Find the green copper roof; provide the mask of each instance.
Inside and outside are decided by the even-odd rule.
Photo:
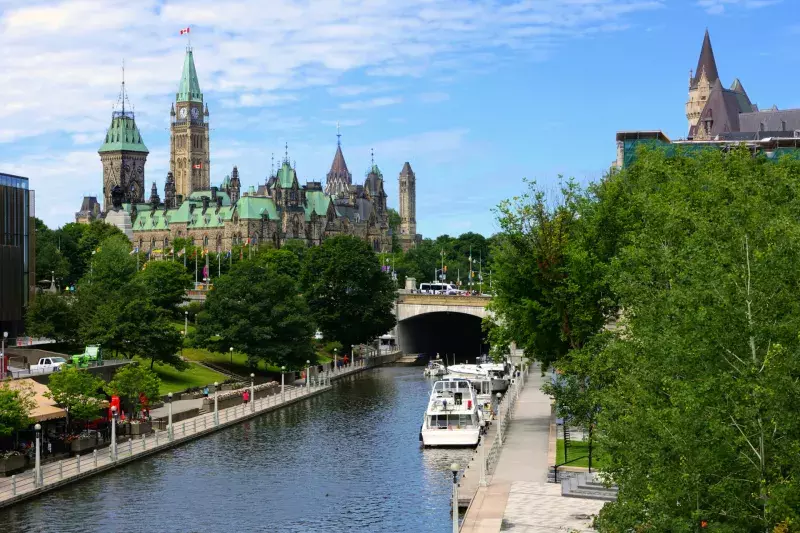
[[[328,207],[331,201],[331,197],[326,194],[322,191],[306,191],[306,197],[307,205],[305,211],[305,217],[307,221],[311,219],[311,214],[315,212],[319,216],[323,217],[327,215]]]
[[[254,196],[247,196],[239,199],[236,206],[240,219],[260,219],[265,214],[270,220],[279,220],[279,216],[275,204],[271,198]]]
[[[280,188],[291,188],[296,179],[295,171],[291,167],[288,161],[284,161],[282,165],[277,174],[277,178],[279,183]]]
[[[129,151],[133,152],[150,153],[143,142],[143,140],[132,116],[125,115],[113,116],[111,125],[107,131],[105,141],[99,150],[100,153],[118,151]]]
[[[196,190],[191,192],[188,199],[191,200],[198,205],[200,205],[202,201],[202,197],[207,197],[210,199],[212,194],[210,190]],[[216,196],[222,197],[222,206],[228,206],[231,204],[230,199],[226,191],[218,191]],[[211,205],[216,205],[216,201],[212,201]]]
[[[199,84],[193,57],[193,53],[191,49],[187,49],[180,83],[176,97],[177,102],[194,102],[203,103],[203,96]]]

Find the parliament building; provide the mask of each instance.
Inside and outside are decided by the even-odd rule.
[[[278,248],[288,240],[301,239],[310,246],[320,244],[325,238],[338,235],[354,235],[368,242],[376,252],[392,252],[392,239],[383,174],[373,162],[363,185],[353,183],[339,141],[324,185],[319,181],[309,181],[301,185],[294,165],[290,163],[287,152],[279,166],[260,184],[243,189],[237,166],[217,185],[211,185],[211,158],[209,128],[209,110],[201,92],[191,48],[187,48],[182,74],[175,101],[170,111],[170,166],[161,197],[155,182],[150,189],[149,198],[145,199],[145,166],[149,152],[136,125],[133,111],[127,109],[124,82],[120,106],[113,112],[111,124],[99,152],[103,171],[102,209],[96,197],[84,197],[75,221],[86,223],[100,218],[121,228],[141,252],[169,253],[175,238],[185,239],[212,252],[224,252],[236,245],[269,243]],[[399,214],[398,241],[405,251],[414,246],[422,237],[416,233],[415,174],[407,161],[399,174]]]

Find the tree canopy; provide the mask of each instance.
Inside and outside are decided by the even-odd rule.
[[[68,368],[50,374],[48,383],[49,391],[45,395],[52,399],[58,405],[67,410],[68,419],[81,420],[90,420],[98,416],[102,405],[103,396],[99,391],[103,385],[102,381],[86,370],[74,368]]]
[[[135,417],[141,409],[144,400],[148,404],[159,397],[160,378],[150,370],[138,364],[130,364],[118,370],[111,381],[104,385],[104,389],[107,394],[119,396],[124,404],[130,409],[130,416]]]
[[[29,389],[16,387],[12,388],[9,381],[0,381],[0,436],[6,436],[10,435],[15,431],[27,428],[31,423],[30,414],[36,405],[33,399],[33,391]]]
[[[392,279],[381,271],[380,261],[367,243],[355,237],[339,236],[327,240],[308,251],[303,267],[301,282],[303,293],[316,323],[326,339],[339,341],[347,351],[351,345],[369,342],[390,330],[396,323],[392,310],[396,290]]]

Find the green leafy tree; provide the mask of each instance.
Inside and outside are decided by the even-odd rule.
[[[35,221],[36,245],[36,281],[49,280],[54,274],[56,280],[64,281],[68,277],[70,265],[67,259],[61,252],[59,248],[58,233],[49,229],[40,219],[36,218]]]
[[[10,381],[2,381],[0,384],[0,436],[6,436],[10,435],[15,431],[27,428],[32,422],[30,414],[35,407],[35,402],[33,399],[33,391],[23,386],[15,385],[13,388]]]
[[[156,362],[169,365],[179,370],[186,368],[186,363],[180,358],[179,351],[182,345],[182,337],[179,331],[173,327],[168,312],[154,305],[144,298],[139,298],[125,304],[122,308],[118,319],[121,326],[116,331],[121,337],[114,340],[120,343],[124,352],[130,357],[137,357],[150,360],[150,370]]]
[[[383,273],[377,256],[367,243],[355,237],[341,236],[325,240],[323,244],[310,250],[306,256],[301,279],[304,294],[315,321],[326,339],[339,341],[347,350],[352,345],[370,342],[391,329],[396,323],[392,310],[396,292],[394,284],[390,277]]]
[[[106,384],[104,388],[107,394],[119,396],[123,404],[123,408],[127,407],[132,416],[136,416],[140,412],[143,405],[143,400],[149,404],[159,397],[160,379],[154,372],[138,364],[130,364],[117,371],[112,380]]]
[[[55,372],[50,375],[48,384],[49,390],[45,395],[67,411],[67,422],[69,427],[69,420],[91,420],[99,416],[99,411],[102,407],[103,396],[99,391],[104,383],[87,371],[75,368],[69,368]]]
[[[78,339],[78,317],[73,302],[70,297],[57,294],[43,293],[36,296],[26,313],[26,330],[28,334],[33,336],[53,339],[57,342],[64,343],[75,343]]]
[[[260,261],[244,261],[235,265],[230,274],[221,277],[207,297],[204,311],[199,314],[197,338],[200,344],[210,344],[212,337],[219,337],[221,345],[234,347],[236,351],[246,354],[254,367],[260,360],[297,369],[308,360],[317,360],[312,348],[314,329],[305,300],[298,294],[296,281],[289,276],[274,271]]]
[[[155,306],[173,313],[177,313],[177,308],[184,300],[186,296],[186,290],[192,287],[192,279],[181,263],[170,261],[152,261],[147,263],[146,267],[135,274],[134,281],[140,292],[144,296]]]

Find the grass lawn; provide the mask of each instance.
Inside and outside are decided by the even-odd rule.
[[[171,323],[175,329],[179,331],[183,331],[184,329],[185,322],[183,321],[175,321]],[[189,334],[193,334],[194,333],[196,328],[192,321],[189,321],[188,326],[188,330]]]
[[[584,467],[588,467],[588,442],[580,441],[571,441],[568,451],[568,460],[583,457],[565,466]],[[560,464],[564,462],[564,439],[557,439],[557,444],[556,463]],[[602,456],[597,453],[597,447],[593,443],[592,458],[592,469],[602,467]]]
[[[218,382],[222,382],[228,379],[227,376],[196,364],[190,362],[190,367],[183,371],[179,371],[168,365],[154,365],[153,370],[161,380],[161,384],[159,392],[162,395],[172,392],[180,392],[189,388],[200,387]],[[140,361],[140,364],[149,368],[149,361]]]

